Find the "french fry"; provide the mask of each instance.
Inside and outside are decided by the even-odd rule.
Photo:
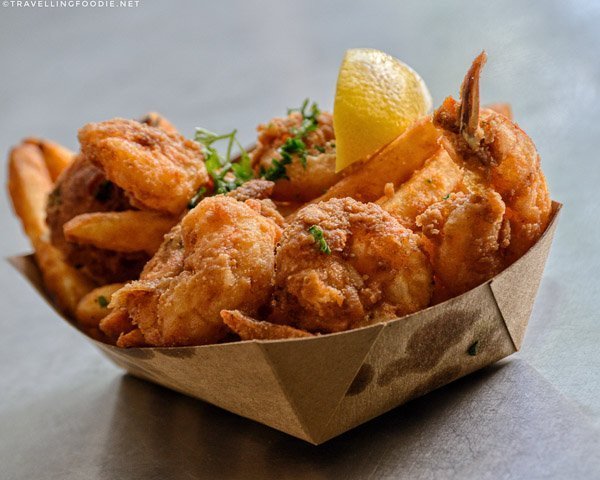
[[[251,318],[236,310],[224,310],[220,312],[224,323],[243,340],[250,340],[254,339],[261,340],[292,338],[301,338],[315,336],[309,332],[285,325],[274,324],[266,321],[258,321]]]
[[[46,234],[47,228],[45,221],[45,212],[47,197],[53,186],[40,149],[35,145],[24,143],[12,149],[9,155],[8,187],[14,210],[17,215],[21,220],[23,228],[28,237],[33,241]]]
[[[85,327],[98,327],[101,320],[114,310],[109,307],[112,294],[123,286],[123,282],[101,286],[94,289],[85,295],[81,299],[77,305],[75,315],[78,322]]]
[[[427,160],[422,168],[418,170],[391,195],[387,195],[381,198],[377,202],[382,208],[390,213],[399,220],[402,225],[413,230],[416,229],[415,219],[431,205],[444,199],[445,196],[455,191],[463,179],[464,172],[452,159],[444,148],[440,147],[438,151],[431,158]]]
[[[48,171],[52,180],[55,181],[58,177],[71,163],[75,157],[75,153],[63,146],[49,140],[31,137],[24,140],[25,143],[36,145],[41,151]]]
[[[61,252],[48,242],[40,238],[32,242],[34,247],[36,260],[41,271],[46,289],[60,309],[64,311],[74,318],[77,307],[81,298],[94,288],[95,284],[83,274],[66,263]]]
[[[100,212],[83,214],[75,217],[65,224],[63,228],[65,238],[69,241],[84,244],[89,244],[99,248],[120,252],[135,252],[144,251],[151,255],[157,251],[163,240],[164,235],[177,223],[177,218],[149,211],[128,210],[119,212]]]
[[[375,201],[382,196],[386,183],[392,183],[396,186],[407,180],[415,170],[421,168],[425,161],[434,154],[439,147],[438,142],[441,134],[428,117],[419,121],[397,138],[377,152],[367,160],[359,164],[352,165],[348,174],[328,190],[325,194],[313,201],[314,203],[334,198],[351,197],[364,202]]]
[[[95,286],[81,273],[64,262],[63,254],[48,242],[48,229],[45,222],[45,212],[47,196],[52,189],[53,185],[40,148],[32,143],[23,143],[12,150],[10,154],[8,182],[9,190],[14,210],[21,220],[23,227],[33,246],[37,263],[41,271],[46,289],[59,307],[70,315],[74,315],[79,300]]]
[[[509,103],[494,103],[486,106],[484,107],[503,115],[508,118],[508,119],[513,120],[513,114],[511,106]]]

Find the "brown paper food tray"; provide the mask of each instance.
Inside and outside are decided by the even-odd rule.
[[[270,341],[250,341],[193,347],[121,349],[86,337],[110,359],[133,375],[211,403],[236,414],[252,419],[312,443],[319,444],[412,399],[510,355],[520,348],[556,227],[561,205],[553,201],[553,218],[544,235],[523,257],[491,280],[464,294],[438,305],[405,317],[350,331],[311,338]],[[10,258],[11,262],[48,301],[33,255]],[[72,321],[58,313],[73,326]]]

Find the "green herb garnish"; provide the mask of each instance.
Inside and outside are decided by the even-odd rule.
[[[450,193],[446,194],[442,199],[442,200],[446,200],[450,197]]]
[[[307,230],[313,237],[316,244],[317,244],[320,251],[328,255],[331,255],[331,250],[326,241],[324,237],[324,233],[322,229],[317,225],[313,225]]]
[[[285,141],[283,145],[279,148],[280,160],[273,159],[271,167],[261,170],[261,176],[265,179],[271,181],[276,181],[280,179],[289,179],[286,169],[287,165],[291,164],[295,154],[298,158],[305,169],[306,167],[308,151],[304,139],[311,132],[315,131],[318,127],[318,117],[321,113],[315,101],[309,106],[309,99],[305,99],[301,107],[297,109],[288,109],[288,115],[293,112],[300,112],[302,116],[301,126],[290,130],[293,136]]]
[[[99,304],[101,308],[107,308],[109,304],[109,302],[105,296],[102,295],[97,298],[98,304]]]
[[[195,133],[194,140],[198,142],[204,147],[205,161],[206,168],[214,183],[214,194],[223,194],[233,190],[254,177],[254,173],[251,166],[251,161],[249,155],[236,138],[237,129],[227,134],[219,135],[202,128],[197,128]],[[206,188],[202,187],[192,198],[189,203],[189,208],[193,208],[207,193]],[[222,140],[227,140],[227,147],[225,156],[222,156],[213,144]],[[234,145],[238,148],[240,152],[239,161],[232,161],[232,152]]]
[[[479,341],[475,341],[468,349],[468,354],[471,356],[476,356],[478,352]]]
[[[325,153],[325,147],[318,145],[316,145],[315,148],[318,152],[323,153]]]

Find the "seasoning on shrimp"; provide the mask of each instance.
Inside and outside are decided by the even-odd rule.
[[[429,262],[419,245],[419,237],[400,225],[392,216],[373,203],[363,204],[348,197],[310,205],[299,211],[293,222],[284,231],[276,255],[276,268],[273,313],[269,320],[314,332],[334,332],[395,318],[429,306],[432,289],[432,274]],[[315,254],[315,232],[320,232],[317,236],[325,239],[331,254]]]
[[[309,108],[307,99],[300,109],[288,109],[288,116],[284,118],[275,118],[266,124],[259,125],[258,130],[259,134],[256,147],[250,154],[256,174],[275,183],[273,199],[279,201],[304,202],[309,201],[321,195],[341,177],[335,173],[335,140],[331,114],[320,110],[314,102]]]

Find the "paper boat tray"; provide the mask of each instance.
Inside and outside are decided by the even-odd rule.
[[[553,220],[543,236],[521,259],[486,283],[462,295],[430,308],[402,318],[350,331],[311,338],[270,341],[251,341],[194,347],[122,349],[87,338],[110,359],[133,375],[213,404],[234,413],[262,423],[314,444],[319,444],[408,401],[512,354],[520,348],[554,234],[561,205],[553,202]],[[35,260],[32,255],[11,258],[11,263],[46,297]]]

